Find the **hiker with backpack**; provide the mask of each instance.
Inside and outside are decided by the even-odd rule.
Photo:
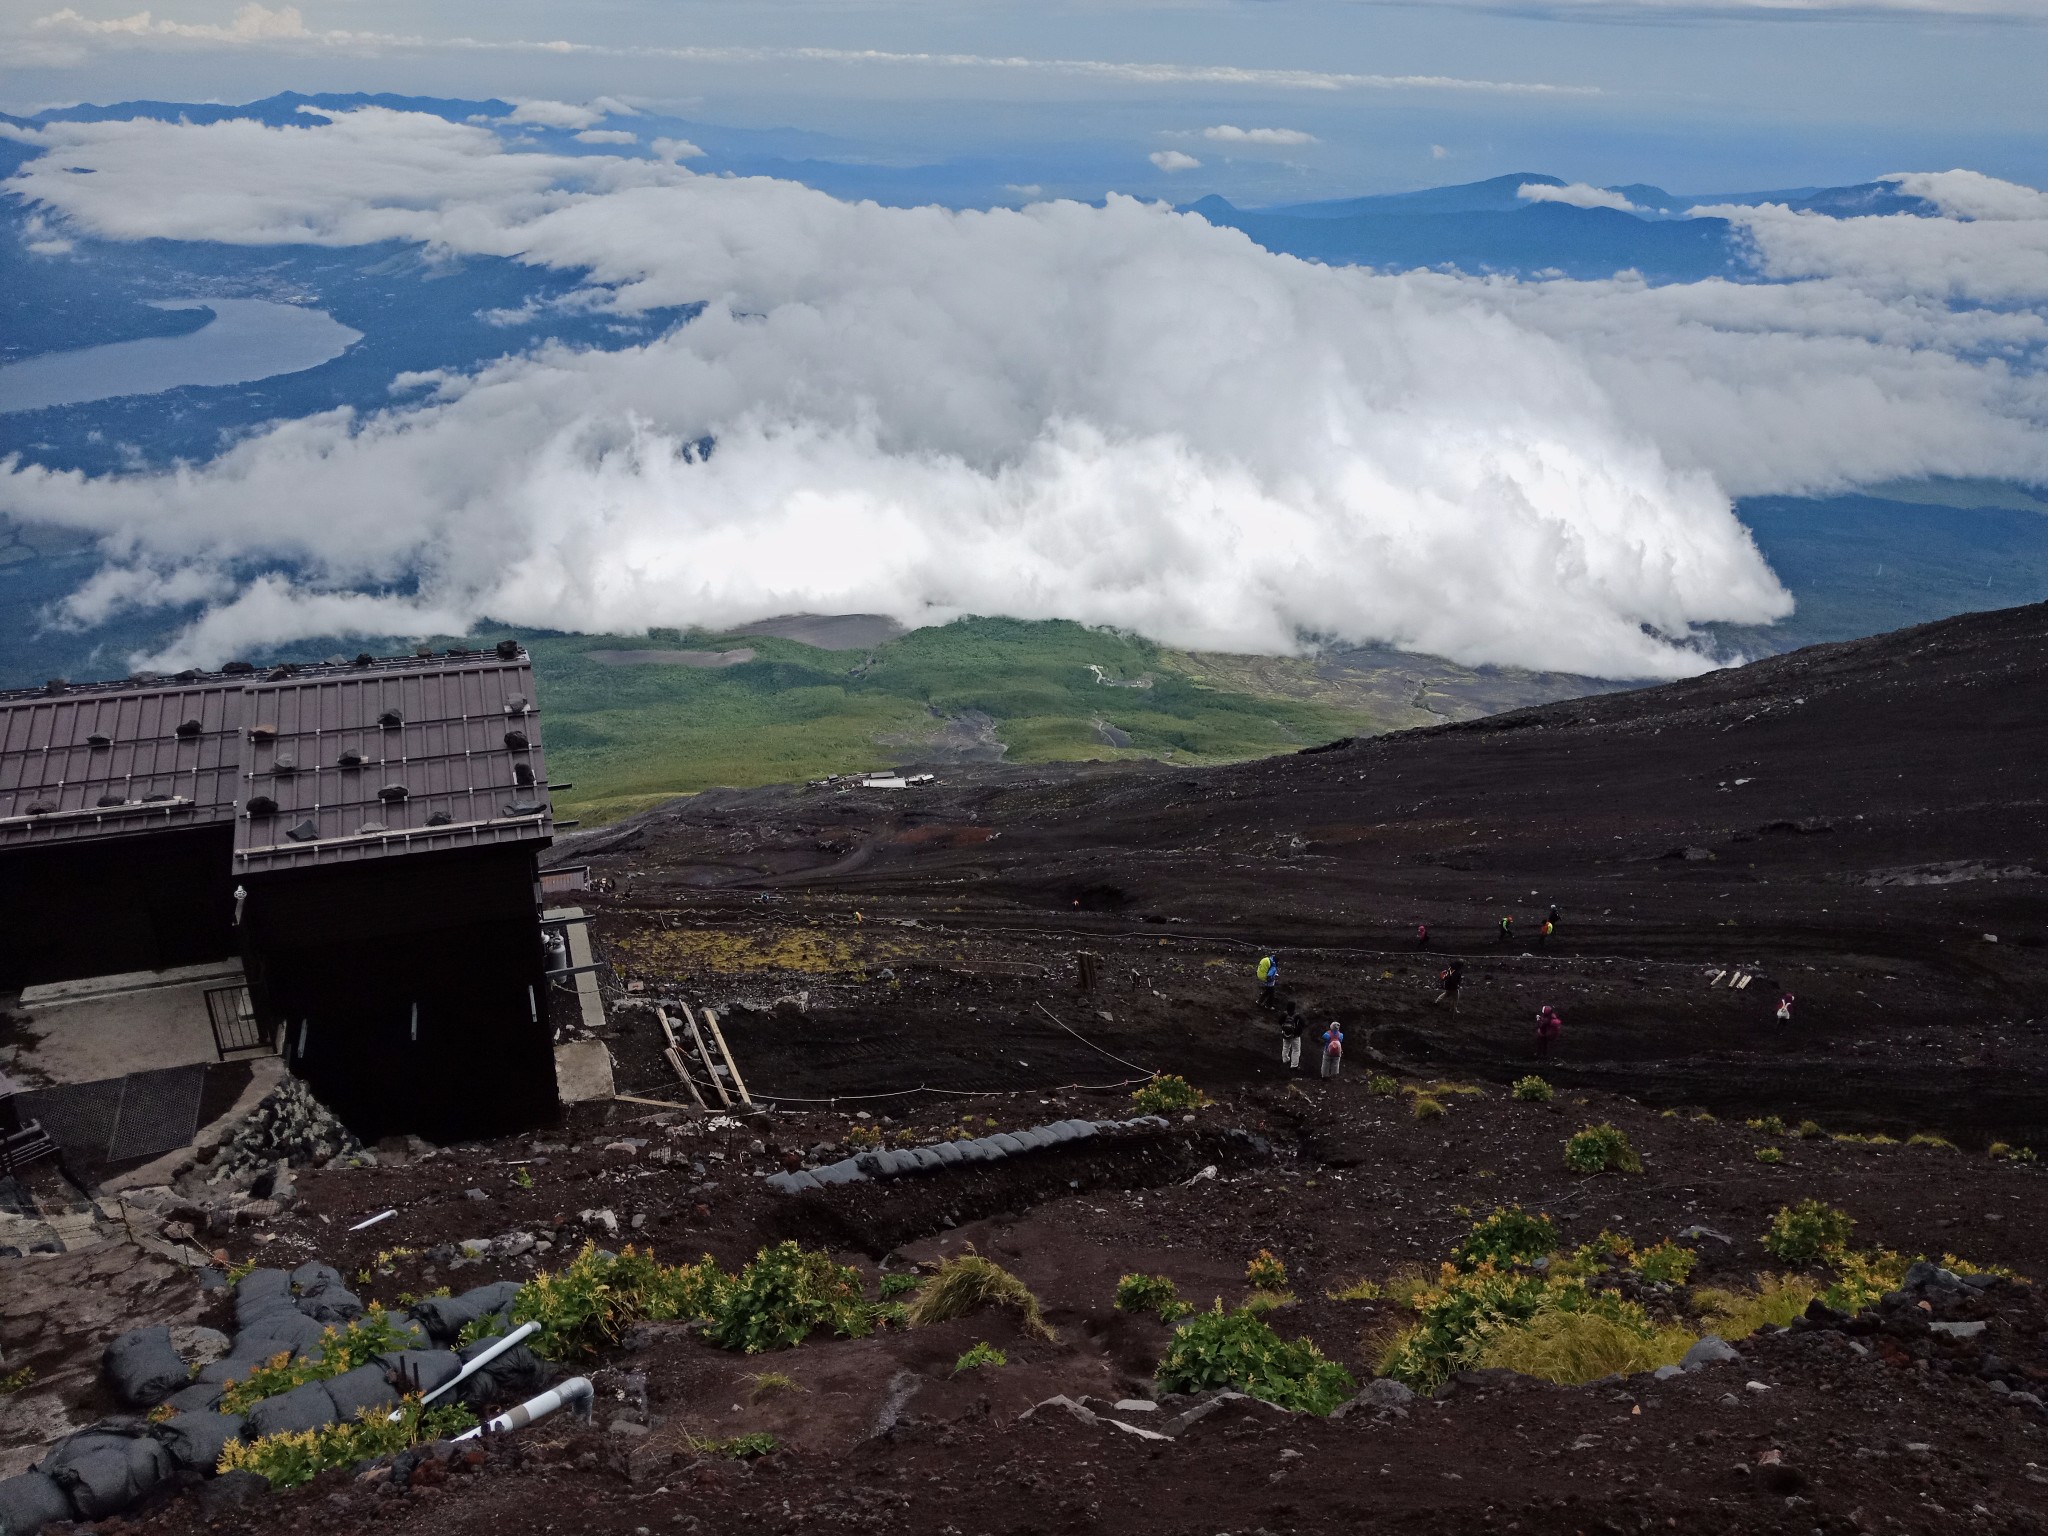
[[[1416,942],[1415,947],[1419,950],[1427,949],[1430,945],[1430,936],[1428,926],[1423,923],[1418,923],[1416,930]]]
[[[1795,998],[1793,994],[1788,991],[1782,994],[1776,1012],[1776,1016],[1779,1021],[1788,1023],[1792,1021]]]
[[[1546,919],[1539,930],[1537,943],[1539,950],[1547,950],[1547,944],[1555,929],[1555,925],[1553,921]]]
[[[1333,1020],[1322,1036],[1321,1075],[1326,1078],[1339,1076],[1341,1071],[1344,1036],[1339,1022]]]
[[[1514,920],[1512,915],[1505,915],[1500,919],[1496,942],[1500,945],[1507,945],[1512,943],[1514,938]]]
[[[1280,978],[1280,969],[1276,954],[1268,954],[1260,958],[1255,969],[1258,985],[1258,1007],[1269,1009],[1274,1008],[1278,1001],[1277,991]]]
[[[1290,1000],[1286,1005],[1280,1021],[1280,1057],[1283,1068],[1298,1069],[1300,1065],[1302,1045],[1306,1022],[1301,1013],[1298,1004]]]
[[[1464,970],[1462,961],[1454,959],[1438,976],[1441,990],[1433,1002],[1433,1006],[1449,1001],[1455,1014],[1458,1008],[1458,1001]]]
[[[1536,1021],[1536,1057],[1540,1060],[1548,1059],[1555,1042],[1562,1035],[1563,1019],[1551,1005],[1546,1004],[1539,1011]]]

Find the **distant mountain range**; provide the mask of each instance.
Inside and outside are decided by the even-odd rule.
[[[1524,187],[1564,189],[1568,184],[1553,175],[1523,172],[1442,188],[1242,210],[1218,195],[1206,196],[1183,207],[1217,225],[1240,230],[1268,250],[1335,265],[1356,264],[1387,268],[1449,267],[1470,273],[1602,279],[1627,268],[1654,282],[1683,282],[1715,277],[1753,277],[1740,241],[1728,220],[1689,212],[1704,207],[1777,203],[1840,217],[1900,213],[1927,215],[1936,212],[1924,199],[1900,194],[1890,183],[1680,197],[1645,183],[1598,189],[1630,207],[1590,206],[1524,195]]]

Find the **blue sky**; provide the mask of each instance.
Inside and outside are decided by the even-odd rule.
[[[2048,0],[1943,0],[1858,6],[1628,3],[1402,5],[1360,0],[1094,0],[1090,3],[765,0],[601,0],[583,5],[319,0],[269,8],[219,0],[171,0],[139,15],[131,0],[0,0],[0,103],[14,110],[89,99],[245,100],[283,89],[619,99],[670,115],[736,126],[811,130],[831,156],[918,162],[986,156],[1021,175],[1039,165],[1063,192],[1191,196],[1211,190],[1251,203],[1402,189],[1532,168],[1602,184],[1646,179],[1685,193],[1851,182],[1892,170],[1966,167],[2036,185],[2048,184]],[[1205,128],[1283,129],[1315,141],[1277,145],[1200,139]],[[1167,172],[1150,158],[1170,150],[1201,164]]]

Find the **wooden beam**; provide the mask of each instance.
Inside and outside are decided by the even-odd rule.
[[[723,1035],[713,1010],[707,1006],[704,1010],[705,1021],[724,1058],[742,1103],[752,1109],[754,1105],[742,1078],[736,1062]]]
[[[720,1080],[693,1011],[685,1000],[681,1005],[684,1019],[692,1038],[695,1042],[698,1058],[704,1066],[723,1107],[730,1110],[733,1101]]]

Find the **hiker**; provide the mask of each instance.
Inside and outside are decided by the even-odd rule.
[[[1269,954],[1259,960],[1256,967],[1256,974],[1258,982],[1258,1005],[1263,1008],[1270,1009],[1276,1006],[1278,1000],[1277,993],[1280,977],[1280,970],[1277,956]]]
[[[1302,1045],[1306,1022],[1301,1014],[1298,1004],[1290,1000],[1286,1006],[1280,1022],[1280,1058],[1284,1068],[1299,1069]]]
[[[1497,936],[1497,943],[1503,945],[1512,943],[1514,936],[1514,921],[1512,915],[1504,915],[1500,920]]]
[[[1779,1021],[1791,1023],[1793,1015],[1794,995],[1788,991],[1782,995],[1776,1010],[1776,1016]]]
[[[1343,1045],[1343,1033],[1339,1022],[1333,1020],[1322,1036],[1321,1075],[1326,1078],[1339,1076],[1341,1072]]]
[[[1548,906],[1547,919],[1553,928],[1561,922],[1561,912],[1559,906],[1554,901]]]
[[[1433,1006],[1449,1001],[1455,1014],[1458,1007],[1458,1000],[1464,969],[1462,961],[1454,960],[1438,975],[1441,990],[1433,1002]]]
[[[1539,931],[1538,938],[1538,950],[1547,950],[1547,942],[1554,932],[1555,926],[1553,921],[1546,919]]]
[[[1416,930],[1416,948],[1420,950],[1429,948],[1430,943],[1429,929],[1426,924],[1418,923]]]
[[[1536,1055],[1539,1060],[1547,1059],[1555,1042],[1562,1032],[1563,1026],[1562,1018],[1551,1005],[1546,1004],[1539,1011],[1536,1022]]]

